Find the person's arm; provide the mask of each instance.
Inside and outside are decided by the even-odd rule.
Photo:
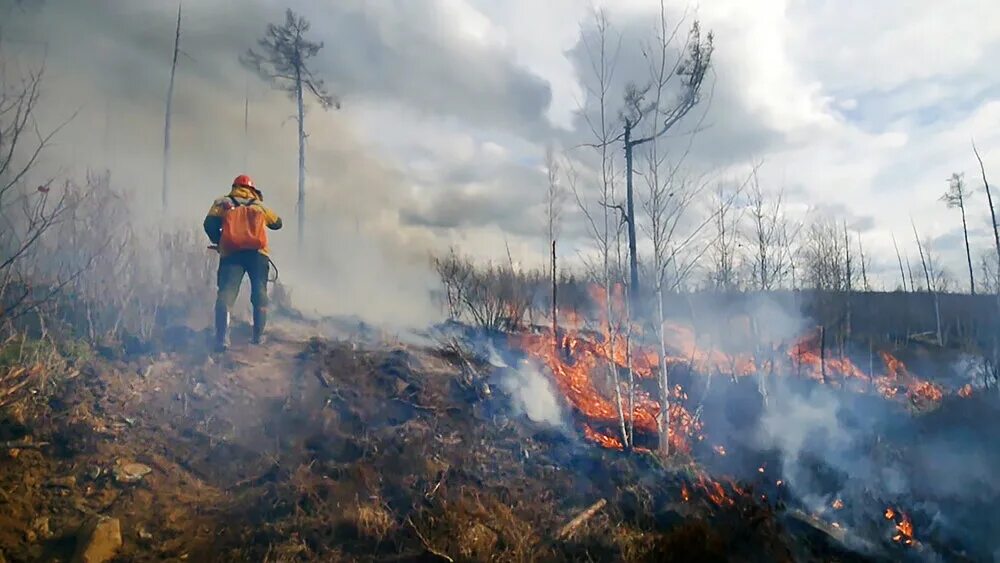
[[[218,245],[221,239],[222,231],[222,208],[218,201],[213,204],[205,218],[203,224],[204,231],[210,240],[214,245]]]
[[[283,225],[282,220],[275,212],[263,204],[259,204],[264,211],[267,227],[272,230],[277,230],[281,229]]]

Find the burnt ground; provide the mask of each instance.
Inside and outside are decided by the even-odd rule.
[[[666,468],[650,456],[605,450],[579,440],[577,432],[556,431],[516,415],[493,378],[492,370],[442,346],[409,344],[375,338],[366,343],[313,336],[317,328],[285,322],[265,349],[247,349],[238,343],[227,357],[215,362],[208,355],[203,336],[189,338],[183,349],[117,361],[89,360],[67,374],[46,374],[47,383],[25,387],[23,398],[0,411],[0,512],[0,561],[70,561],[80,525],[95,513],[120,519],[123,542],[118,561],[577,561],[860,561],[815,527],[795,524],[751,491],[717,504],[696,491],[684,502],[680,488],[695,479],[696,466],[681,460]],[[567,537],[557,533],[573,517],[602,498],[608,504]],[[115,480],[115,467],[138,462],[153,470],[133,484]]]

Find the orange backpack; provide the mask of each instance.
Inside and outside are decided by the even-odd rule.
[[[222,235],[220,243],[221,247],[227,251],[256,250],[266,249],[268,243],[265,213],[259,206],[251,204],[242,205],[234,198],[230,198],[235,205],[223,214],[222,223]]]

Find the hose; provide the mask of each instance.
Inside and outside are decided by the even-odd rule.
[[[268,283],[276,283],[279,278],[278,269],[276,265],[270,256],[266,256],[271,267],[274,273],[274,279],[268,279]]]

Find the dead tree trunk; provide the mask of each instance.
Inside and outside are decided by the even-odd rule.
[[[974,142],[973,143],[973,149],[980,167],[982,177],[988,200],[998,262],[998,272],[1000,272],[1000,230],[998,226],[995,207],[993,203],[990,186],[989,185],[983,161]],[[1000,339],[995,336],[993,348],[993,364],[995,370],[1000,364]],[[999,284],[996,296],[996,301],[998,312],[998,317],[1000,317],[1000,286]]]
[[[976,294],[973,265],[971,257],[971,248],[969,240],[967,223],[964,199],[962,195],[959,206],[961,213],[962,219],[964,240],[966,249],[968,270],[970,278],[970,293],[972,296]]]
[[[172,111],[172,101],[175,81],[175,77],[179,51],[179,46],[181,26],[182,5],[179,1],[178,7],[174,46],[171,70],[166,100],[164,134],[164,140],[163,159],[161,200],[163,209],[167,209],[168,204],[170,153],[171,146],[170,142]]]
[[[301,70],[298,70],[296,77],[296,94],[298,125],[298,186],[297,209],[297,231],[299,247],[301,249],[304,242],[305,234],[305,146],[306,135],[304,128],[304,112],[303,89]]]
[[[984,164],[982,159],[974,142],[973,143],[973,149],[979,164],[982,177],[988,200],[991,216],[992,227],[995,241],[996,252],[998,259],[998,264],[1000,264],[1000,228],[997,223],[996,212],[993,202],[990,187],[988,182]],[[1000,305],[1000,292],[998,292],[998,305]]]
[[[901,276],[901,280],[903,293],[907,293],[906,275],[904,270],[902,257],[899,251],[897,243],[893,234],[892,239],[897,258]]]
[[[825,326],[820,326],[820,357],[821,377],[824,384],[828,384],[826,369],[826,333]]]
[[[626,119],[624,134],[624,138],[626,165],[626,196],[629,257],[630,279],[630,296],[634,303],[638,303],[639,295],[639,280],[637,260],[637,247],[636,236],[633,187],[633,149],[635,144],[632,140],[632,123]]]
[[[556,240],[551,240],[551,277],[552,299],[551,305],[552,323],[552,332],[556,347],[558,348],[558,319],[557,294],[558,290],[557,275],[557,263]]]
[[[916,240],[923,270],[925,274],[925,279],[928,291],[932,296],[935,313],[936,338],[938,345],[943,345],[939,299],[936,285],[932,280],[932,276],[927,258],[923,250],[923,246],[921,242],[914,225],[914,233]]]

